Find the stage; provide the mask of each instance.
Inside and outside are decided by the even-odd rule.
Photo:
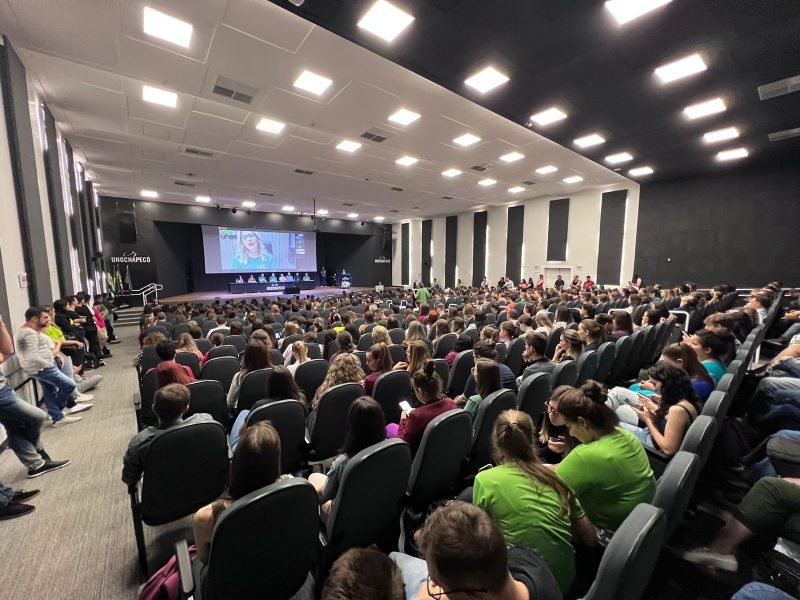
[[[227,291],[220,290],[218,291],[202,292],[159,298],[160,303],[205,302],[216,300],[231,300],[235,299],[244,300],[249,300],[253,298],[260,298],[291,297],[284,293],[278,292],[256,293],[248,293],[234,294]],[[353,287],[349,288],[331,287],[315,287],[317,288],[306,290],[301,290],[300,297],[302,298],[312,295],[319,297],[339,295],[352,292],[374,291],[374,288],[368,287]]]

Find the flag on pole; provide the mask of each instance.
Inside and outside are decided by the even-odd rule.
[[[125,284],[127,289],[130,290],[133,288],[129,265],[126,265]]]
[[[114,270],[112,290],[115,296],[120,294],[121,288],[121,279],[118,265],[117,267],[116,265]]]

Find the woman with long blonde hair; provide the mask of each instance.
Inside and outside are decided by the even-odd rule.
[[[426,343],[420,340],[416,340],[409,343],[406,350],[407,357],[407,361],[401,361],[394,365],[393,370],[406,370],[412,375],[421,369],[427,360],[431,358],[429,349]]]
[[[361,384],[365,376],[359,359],[354,353],[344,353],[336,356],[331,365],[325,378],[315,394],[312,404],[312,409],[315,413],[318,410],[320,398],[327,389],[333,386],[351,382]]]
[[[253,270],[270,269],[274,267],[275,260],[270,242],[264,243],[259,235],[252,231],[246,231],[239,234],[237,250],[236,250],[230,266],[230,270]]]
[[[381,343],[385,344],[388,346],[392,344],[392,342],[387,329],[381,325],[377,325],[371,330],[373,345]]]
[[[186,352],[187,353],[194,353],[201,360],[203,356],[203,354],[198,348],[190,333],[183,333],[179,336],[176,349],[176,353]]]

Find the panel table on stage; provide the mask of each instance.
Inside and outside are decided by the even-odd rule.
[[[298,282],[289,282],[285,283],[281,282],[253,283],[232,283],[228,284],[229,293],[238,294],[263,293],[276,292],[291,294],[298,294],[302,290],[311,290],[316,287],[314,281],[300,281]]]

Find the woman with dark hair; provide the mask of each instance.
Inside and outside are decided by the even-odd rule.
[[[552,328],[556,328],[560,327],[565,328],[569,325],[574,322],[573,318],[572,313],[568,307],[564,306],[559,306],[556,310],[555,317],[555,321]]]
[[[661,355],[660,360],[673,365],[684,370],[688,374],[696,394],[700,402],[705,402],[714,389],[715,384],[713,379],[699,360],[693,348],[689,345],[685,343],[676,343],[665,348]]]
[[[612,335],[617,339],[632,335],[634,327],[630,313],[622,310],[616,310],[613,314],[613,328]]]
[[[233,453],[226,490],[220,499],[202,508],[194,515],[193,527],[198,559],[204,563],[202,580],[209,557],[214,527],[220,516],[233,502],[254,491],[271,484],[281,479],[281,449],[280,438],[276,430],[269,422],[261,421],[246,429]]]
[[[584,344],[577,330],[566,329],[561,333],[561,338],[557,346],[554,354],[553,361],[557,363],[567,360],[578,360],[584,349]]]
[[[330,358],[329,362],[333,363],[339,355],[346,354],[350,354],[354,352],[356,348],[353,342],[353,339],[350,333],[346,331],[342,331],[336,334],[336,342],[339,348],[339,350]]]
[[[541,462],[535,447],[535,427],[529,415],[513,409],[502,413],[495,422],[491,438],[492,455],[497,466],[481,472],[476,476],[472,493],[472,502],[486,511],[498,524],[503,533],[508,546],[525,546],[537,552],[548,564],[563,593],[569,590],[575,575],[573,535],[591,544],[595,535],[591,524],[576,501],[574,494],[555,473]]]
[[[559,463],[580,441],[570,436],[565,420],[559,411],[560,401],[569,394],[581,392],[570,386],[563,385],[553,389],[545,405],[545,409],[538,437],[540,458],[549,464]]]
[[[480,358],[475,363],[473,370],[473,374],[475,382],[475,389],[477,394],[473,395],[468,399],[462,395],[455,399],[456,405],[460,406],[474,418],[476,416],[481,403],[491,394],[503,388],[501,379],[501,375],[499,365],[494,361],[488,359]]]
[[[558,409],[571,435],[582,442],[571,451],[557,467],[556,472],[575,494],[590,521],[598,528],[610,533],[615,532],[635,506],[644,502],[651,503],[655,493],[655,479],[643,446],[633,434],[619,426],[619,420],[616,415],[605,403],[606,398],[600,383],[590,380],[574,393],[561,398]]]
[[[441,319],[436,321],[433,328],[435,335],[433,342],[434,353],[435,352],[442,337],[450,333],[450,323],[443,319]]]
[[[337,335],[335,331],[331,330],[327,330],[324,335],[323,340],[323,352],[322,357],[330,362],[331,362],[336,352],[337,345],[336,340]]]
[[[583,319],[578,326],[578,334],[584,345],[583,351],[594,351],[598,349],[600,345],[605,342],[605,330],[593,319]]]
[[[649,381],[657,395],[639,396],[641,402],[630,405],[638,418],[646,426],[642,427],[623,422],[621,426],[634,434],[644,445],[661,451],[668,456],[675,454],[679,449],[687,430],[699,413],[699,402],[688,374],[682,368],[660,361],[648,371]]]
[[[516,324],[509,321],[504,321],[500,326],[498,331],[499,333],[499,342],[504,344],[509,349],[512,343],[521,333],[519,328]]]
[[[240,388],[243,379],[249,373],[261,369],[269,368],[273,367],[271,360],[270,350],[264,342],[251,336],[251,339],[246,346],[242,356],[242,365],[240,371],[233,376],[227,397],[227,404],[230,410],[235,410],[238,401]]]
[[[350,322],[345,325],[344,331],[350,334],[353,345],[357,345],[360,335],[357,328],[353,322]]]
[[[461,352],[472,349],[474,343],[472,337],[469,335],[461,333],[456,340],[453,350],[444,357],[449,366],[452,367],[456,357]]]
[[[694,335],[684,334],[684,342],[689,344],[694,350],[703,365],[717,384],[726,371],[726,366],[724,359],[729,352],[731,344],[734,344],[733,337],[730,333],[722,334],[718,334],[712,333],[706,330],[697,330]]]
[[[315,473],[310,474],[309,480],[314,486],[318,493],[321,506],[320,515],[322,519],[326,521],[333,507],[333,502],[337,494],[345,468],[349,460],[359,452],[386,439],[386,434],[383,410],[375,400],[366,396],[362,396],[354,401],[350,406],[348,413],[348,430],[340,453],[336,458],[327,474]]]
[[[393,370],[406,370],[412,375],[422,368],[424,363],[431,358],[427,344],[420,340],[416,340],[409,343],[406,349],[407,361],[400,361],[393,366]]]
[[[371,396],[376,380],[382,375],[392,370],[393,363],[389,352],[388,347],[385,343],[381,342],[373,345],[367,352],[366,357],[367,366],[370,370],[370,374],[365,377],[364,382],[364,389],[367,395]]]

